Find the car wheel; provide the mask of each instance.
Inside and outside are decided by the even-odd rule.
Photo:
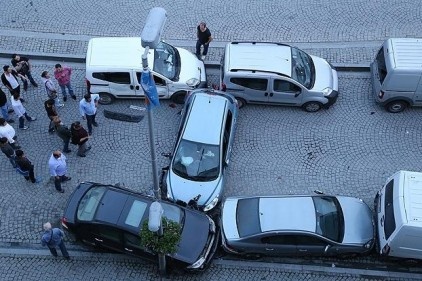
[[[114,97],[114,96],[108,93],[99,93],[99,100],[98,102],[103,105],[107,105],[113,103],[115,98]]]
[[[388,103],[386,106],[386,110],[391,113],[398,113],[404,111],[408,105],[408,103],[404,101],[395,101]]]
[[[244,99],[240,98],[236,98],[238,105],[239,108],[241,108],[245,106],[246,105],[246,101]]]
[[[184,104],[186,95],[187,93],[184,91],[180,91],[175,93],[171,96],[171,101],[177,104]]]
[[[322,107],[322,104],[318,102],[309,102],[305,103],[302,107],[304,111],[305,110],[307,112],[315,112],[319,111]]]

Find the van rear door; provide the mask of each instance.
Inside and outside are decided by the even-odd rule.
[[[375,60],[371,64],[371,77],[373,89],[373,94],[374,94],[377,101],[381,101],[379,95],[382,88],[383,83],[387,75],[387,67],[385,61],[384,47],[385,46],[381,47],[376,56]]]

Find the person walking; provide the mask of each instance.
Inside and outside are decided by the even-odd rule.
[[[27,57],[24,57],[17,54],[13,54],[12,57],[11,63],[13,67],[14,67],[16,71],[27,79],[22,79],[23,84],[24,82],[24,91],[26,91],[28,87],[28,79],[34,87],[38,87],[38,84],[37,84],[32,76],[31,71],[32,66]]]
[[[47,115],[50,120],[48,132],[51,134],[52,132],[53,134],[55,130],[54,119],[56,117],[58,117],[58,114],[55,106],[55,102],[53,99],[49,99],[44,102],[44,106],[47,113]]]
[[[56,248],[57,246],[59,247],[64,258],[69,260],[70,258],[69,254],[63,241],[64,233],[61,229],[57,228],[52,228],[51,222],[47,222],[43,225],[44,233],[42,236],[41,241],[42,246],[47,246],[54,257],[57,257],[58,255]]]
[[[56,64],[55,67],[54,75],[61,89],[63,97],[63,101],[65,102],[67,101],[67,97],[66,88],[67,88],[72,99],[76,100],[76,97],[72,88],[71,83],[71,76],[72,70],[70,67],[66,66],[62,67],[61,64]]]
[[[86,152],[91,149],[91,146],[87,147],[86,144],[90,137],[87,132],[81,125],[79,121],[77,121],[71,124],[71,134],[72,144],[78,145],[78,150],[77,155],[81,157],[86,157]]]
[[[36,120],[36,118],[35,117],[31,117],[27,114],[26,110],[22,104],[20,97],[20,95],[18,92],[14,92],[13,94],[12,101],[12,106],[15,113],[19,119],[19,128],[23,130],[29,129],[28,128],[28,126],[25,126],[25,119],[31,122]]]
[[[63,152],[66,153],[70,153],[71,151],[69,148],[69,143],[72,135],[70,130],[67,126],[63,125],[62,121],[61,121],[60,117],[56,116],[53,120],[54,126],[56,133],[63,141]]]
[[[62,182],[71,180],[71,177],[67,177],[66,175],[67,171],[67,166],[66,159],[65,155],[62,154],[60,150],[57,150],[52,153],[48,163],[49,165],[50,175],[55,178],[54,179],[55,189],[59,192],[64,194],[64,190],[61,185]]]
[[[9,108],[6,94],[0,87],[0,105],[1,113],[4,119],[7,120],[8,123],[14,123],[14,120],[9,117]]]
[[[57,108],[65,106],[63,105],[65,104],[61,104],[59,98],[54,84],[48,72],[49,71],[43,71],[41,75],[41,79],[45,87],[46,92],[49,99],[53,99],[55,102],[56,109]]]
[[[17,138],[15,130],[11,125],[7,123],[7,122],[4,118],[0,118],[0,137],[6,137],[9,143],[12,147],[14,150],[22,148],[17,144]]]
[[[83,96],[85,97],[80,101],[79,110],[80,108],[80,113],[83,119],[86,119],[87,122],[88,132],[89,135],[92,135],[92,126],[98,127],[98,124],[95,119],[98,105],[99,98],[99,94],[92,94],[88,93]]]
[[[16,157],[15,152],[15,151],[12,147],[8,142],[8,139],[5,137],[1,137],[0,140],[0,148],[1,150],[9,160],[13,167],[14,168],[16,168],[17,167],[15,158]]]
[[[210,42],[213,40],[210,30],[207,28],[206,24],[203,20],[197,27],[197,34],[196,51],[196,55],[199,59],[204,60],[206,55],[207,55]],[[201,57],[201,46],[203,46],[203,51]]]
[[[34,167],[32,163],[26,156],[22,150],[19,149],[15,151],[17,168],[19,168],[19,172],[23,175],[28,182],[29,180],[33,183],[37,183],[41,181],[40,180],[35,178]]]
[[[18,77],[19,77],[23,80],[28,79],[14,70],[8,65],[6,65],[2,67],[4,72],[1,76],[1,80],[4,86],[9,89],[9,90],[12,95],[16,92],[20,94],[20,86],[18,81]],[[22,97],[21,101],[24,102],[24,100]]]

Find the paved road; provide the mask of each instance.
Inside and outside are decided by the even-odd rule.
[[[420,5],[415,1],[402,1],[391,6],[382,1],[270,1],[214,1],[207,3],[196,1],[179,2],[150,1],[142,6],[135,0],[109,1],[100,5],[93,1],[54,1],[36,0],[25,2],[10,0],[0,6],[0,51],[13,52],[83,56],[88,38],[92,36],[139,35],[150,7],[163,6],[169,15],[163,38],[192,49],[196,23],[205,18],[215,36],[209,59],[218,61],[224,42],[232,40],[280,41],[291,42],[334,63],[370,63],[380,42],[390,36],[421,36]],[[329,193],[362,197],[369,204],[387,176],[400,169],[421,170],[420,156],[421,131],[419,119],[422,109],[411,109],[396,115],[388,114],[373,102],[368,74],[340,73],[340,99],[330,110],[310,115],[296,108],[261,106],[247,106],[241,110],[225,195],[291,194],[309,193],[316,189]],[[42,223],[49,220],[57,224],[68,196],[79,181],[88,180],[110,183],[122,182],[136,190],[149,192],[152,182],[146,119],[137,124],[107,120],[99,113],[100,127],[94,128],[93,149],[85,159],[77,158],[73,152],[68,158],[72,181],[65,184],[66,193],[58,194],[48,179],[47,162],[52,150],[61,147],[58,137],[47,134],[48,120],[41,105],[46,96],[42,88],[30,88],[25,96],[29,113],[40,118],[26,131],[18,131],[20,143],[36,166],[37,174],[43,177],[42,184],[30,185],[12,169],[4,157],[0,158],[2,196],[0,200],[0,242],[31,246],[38,243]],[[91,276],[100,280],[114,279],[156,278],[155,268],[143,266],[141,271],[133,261],[127,263],[94,255],[92,263],[78,257],[68,265],[60,261],[55,265],[46,257],[1,255],[0,272],[8,272],[7,279],[40,280],[38,268],[48,268],[47,280],[64,269],[76,280]],[[227,277],[250,280],[262,279],[299,280],[363,280],[351,275],[329,277],[312,273],[287,273],[273,269],[265,271],[215,267],[200,277],[209,280],[223,280]],[[161,107],[154,112],[157,153],[172,151],[179,116],[180,106],[173,108],[164,100]],[[67,124],[79,119],[76,102],[70,99],[59,113]],[[72,64],[75,70],[73,80],[79,98],[84,94],[84,65]],[[129,105],[143,105],[138,101],[120,101],[112,105],[99,108],[141,114],[145,113],[128,109]],[[37,78],[44,69],[52,69],[55,62],[37,62],[33,71]],[[167,165],[166,159],[158,157],[159,166]],[[122,271],[122,263],[135,271]]]

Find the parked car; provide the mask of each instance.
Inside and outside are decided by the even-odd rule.
[[[341,196],[315,195],[313,196],[279,196],[257,197],[230,197],[225,200],[222,209],[222,224],[221,231],[223,248],[230,253],[248,255],[248,254],[269,255],[305,256],[312,255],[329,256],[334,255],[348,257],[358,254],[365,254],[370,252],[374,244],[374,222],[372,213],[368,206],[360,199]]]
[[[231,93],[239,102],[239,108],[248,103],[298,106],[309,112],[315,112],[324,107],[327,108],[334,104],[338,96],[338,75],[334,67],[322,58],[310,55],[299,49],[285,44],[264,42],[232,42],[227,44],[221,61],[220,72],[220,89]]]
[[[110,104],[117,98],[137,98],[144,97],[144,93],[140,83],[140,76],[143,69],[142,64],[142,56],[144,53],[144,49],[141,45],[141,37],[106,37],[102,38],[91,38],[88,44],[86,59],[86,79],[88,92],[100,95],[100,103],[105,104]],[[148,54],[148,62],[156,85],[159,98],[170,99],[174,102],[179,103],[183,103],[186,93],[194,89],[207,87],[206,75],[205,70],[204,63],[197,58],[194,54],[183,48],[178,48],[161,41],[155,50],[150,50]]]
[[[153,198],[137,193],[121,187],[88,182],[82,182],[76,189],[69,198],[62,220],[63,227],[75,235],[76,239],[93,246],[99,246],[150,260],[158,261],[156,254],[143,247],[139,234],[144,221],[148,220],[149,212],[149,206],[154,202]],[[181,239],[177,247],[176,253],[166,256],[169,262],[189,270],[199,270],[204,269],[212,257],[216,249],[218,240],[214,221],[203,213],[176,205],[170,202],[161,201],[164,211],[163,216],[181,225]]]
[[[175,201],[179,200],[187,203],[195,197],[199,208],[206,212],[214,208],[220,201],[225,181],[225,171],[228,165],[234,139],[238,112],[238,106],[235,98],[229,94],[209,89],[200,89],[194,91],[188,96],[183,110],[176,142],[170,165],[163,188],[168,198]]]

